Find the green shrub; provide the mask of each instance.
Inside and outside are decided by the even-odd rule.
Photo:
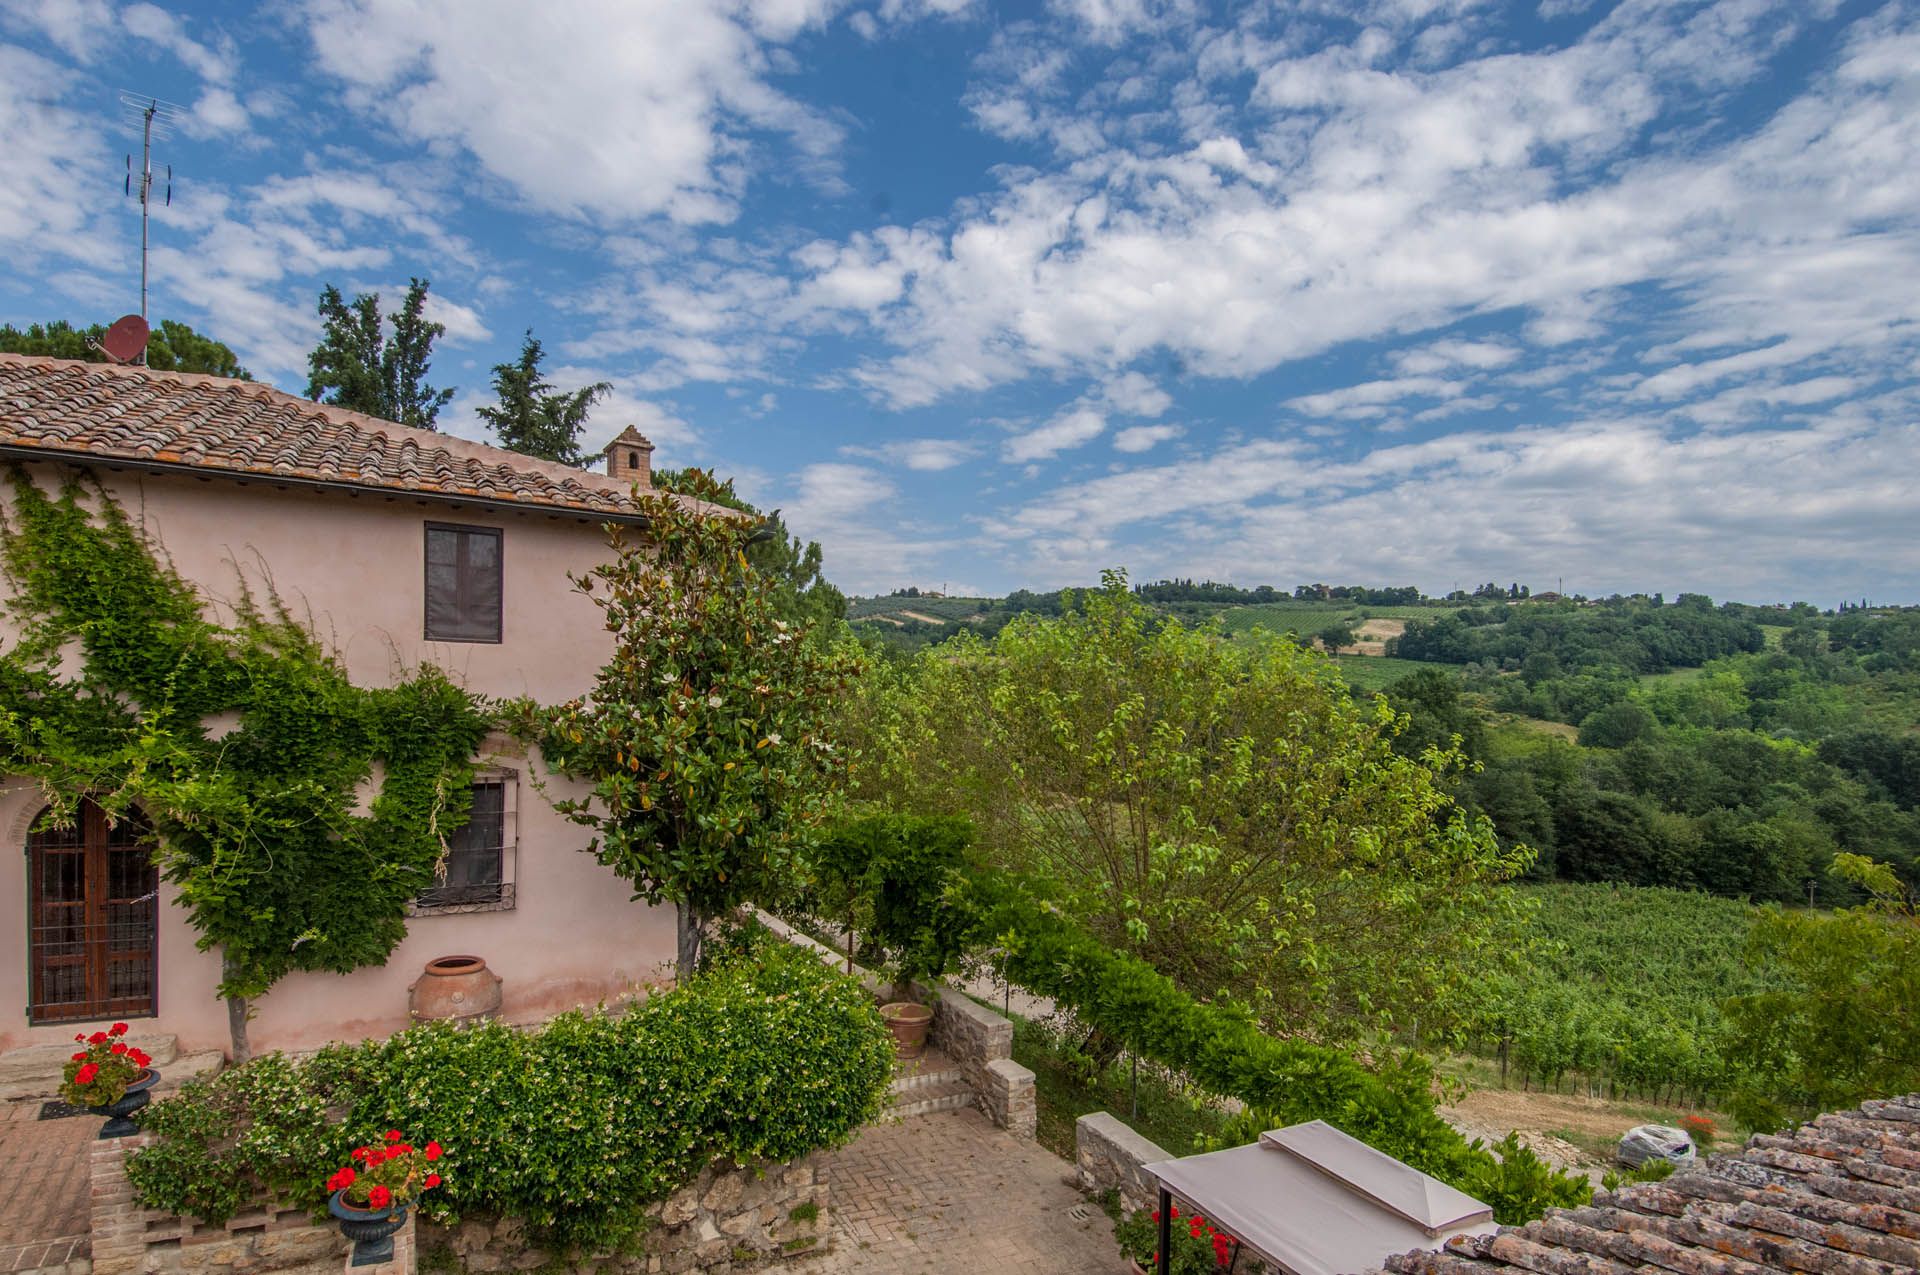
[[[604,1249],[638,1226],[646,1204],[669,1194],[714,1161],[786,1160],[847,1141],[880,1110],[891,1074],[892,1045],[870,1000],[858,986],[797,949],[765,940],[727,957],[684,987],[659,994],[620,1017],[597,1011],[565,1013],[535,1032],[496,1025],[423,1024],[385,1040],[331,1048],[304,1062],[272,1054],[202,1082],[146,1110],[142,1124],[159,1137],[129,1161],[129,1175],[143,1204],[219,1223],[262,1194],[314,1209],[324,1202],[324,1179],[352,1147],[391,1127],[445,1143],[444,1189],[422,1203],[422,1212],[446,1223],[470,1212],[521,1217],[549,1241]]]
[[[1100,1030],[1134,1053],[1182,1073],[1208,1092],[1239,1099],[1274,1126],[1319,1119],[1496,1207],[1498,1220],[1515,1223],[1539,1216],[1547,1206],[1585,1204],[1591,1195],[1586,1179],[1557,1173],[1522,1148],[1502,1146],[1500,1155],[1466,1139],[1436,1114],[1432,1070],[1423,1060],[1410,1054],[1369,1069],[1343,1050],[1269,1035],[1240,1006],[1196,1001],[1148,964],[1109,946],[1003,873],[978,873],[970,880],[978,922],[974,942],[1002,946],[1010,980],[1071,1010],[1083,1024]]]

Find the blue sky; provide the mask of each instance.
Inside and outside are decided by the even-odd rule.
[[[618,390],[595,414],[595,442],[633,422],[658,443],[657,463],[711,465],[826,547],[829,575],[856,592],[912,584],[972,591],[1087,583],[1104,567],[1286,586],[1315,579],[1450,588],[1496,578],[1589,592],[1688,589],[1753,600],[1920,596],[1920,8],[1906,3],[1397,0],[1214,4],[1183,0],[555,0],[282,0],[261,6],[2,1],[0,31],[0,321],[106,320],[137,306],[137,215],[119,188],[136,135],[115,101],[128,88],[188,107],[158,158],[176,169],[175,202],[154,218],[154,309],[228,341],[256,374],[299,392],[322,284],[398,297],[409,274],[430,276],[446,333],[433,378],[460,390],[444,425],[475,437],[490,370],[533,328],[563,385],[608,378]]]

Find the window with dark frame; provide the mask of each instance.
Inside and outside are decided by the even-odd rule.
[[[454,907],[507,902],[504,879],[507,810],[505,781],[484,781],[473,784],[471,810],[467,824],[448,836],[443,879],[439,879],[420,894],[415,904],[421,908]]]
[[[502,532],[497,528],[427,523],[425,533],[425,637],[429,640],[499,643],[502,639],[503,583]]]

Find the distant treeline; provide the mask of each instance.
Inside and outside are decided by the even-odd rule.
[[[1364,605],[1391,606],[1418,605],[1428,600],[1415,585],[1378,588],[1360,585],[1300,584],[1289,593],[1270,585],[1263,585],[1248,589],[1213,581],[1196,581],[1186,578],[1135,585],[1132,592],[1149,602],[1208,602],[1228,605],[1269,603],[1285,601],[1348,601]]]
[[[1534,604],[1524,607],[1467,607],[1427,620],[1409,620],[1405,632],[1389,645],[1389,654],[1408,659],[1451,664],[1490,663],[1517,671],[1529,670],[1535,680],[1561,673],[1615,669],[1634,675],[1698,666],[1714,658],[1762,650],[1765,634],[1745,613],[1751,608],[1718,608],[1704,595],[1683,594],[1672,604],[1632,598],[1579,606],[1571,603]]]

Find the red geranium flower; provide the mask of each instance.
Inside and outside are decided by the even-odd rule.
[[[327,1187],[329,1191],[340,1191],[349,1187],[355,1182],[357,1175],[351,1166],[341,1168],[327,1180]]]
[[[74,1053],[71,1057],[71,1061],[83,1062],[88,1058],[88,1054],[84,1051]]]
[[[424,1181],[424,1186],[429,1189],[437,1187],[441,1185],[442,1179],[438,1173],[429,1173]]]
[[[365,1161],[371,1154],[369,1147],[362,1146],[354,1149],[351,1153],[351,1158],[360,1161]]]
[[[443,1147],[435,1140],[430,1140],[425,1149],[425,1158],[430,1162],[438,1160],[443,1153]]]
[[[127,1024],[123,1022],[117,1022],[111,1025],[109,1030],[111,1034],[117,1036],[125,1034],[129,1029]]]
[[[386,1208],[391,1202],[392,1197],[390,1189],[382,1185],[377,1185],[370,1189],[368,1196],[368,1203],[375,1208]]]
[[[385,1140],[389,1143],[398,1143],[403,1136],[400,1130],[394,1129],[389,1129],[385,1136]]]
[[[94,1045],[98,1045],[105,1044],[109,1038],[106,1032],[97,1031],[87,1038],[89,1044]]]
[[[78,1069],[74,1078],[76,1084],[83,1085],[91,1083],[97,1075],[99,1070],[97,1065],[89,1062]]]
[[[112,1046],[111,1053],[115,1055],[125,1055],[128,1051],[128,1046],[123,1042],[115,1042]]]

